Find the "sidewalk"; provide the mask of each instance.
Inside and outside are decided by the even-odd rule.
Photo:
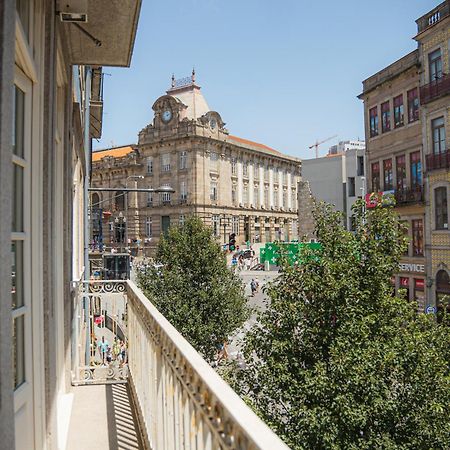
[[[74,397],[66,449],[71,450],[110,450],[114,449],[135,450],[142,448],[137,431],[135,418],[130,406],[127,384],[111,384],[107,385],[94,385],[73,387]]]

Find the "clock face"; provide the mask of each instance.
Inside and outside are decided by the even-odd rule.
[[[215,129],[215,128],[217,124],[217,122],[213,117],[210,121],[210,125],[211,129]]]
[[[167,123],[168,122],[170,121],[172,117],[172,113],[170,109],[163,111],[162,116],[162,120]]]

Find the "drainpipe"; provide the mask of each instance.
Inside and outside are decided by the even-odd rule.
[[[84,281],[89,281],[90,277],[89,254],[89,244],[90,240],[89,225],[89,194],[88,189],[90,184],[91,158],[90,122],[90,106],[91,92],[92,70],[91,66],[85,66],[85,84],[84,107],[84,142],[85,164],[84,191],[83,190],[84,216],[84,264],[85,268],[84,273]],[[84,303],[86,326],[86,335],[85,362],[86,366],[90,366],[90,336],[91,332],[90,327],[90,303],[88,295],[84,296]],[[83,288],[87,289],[87,282]]]

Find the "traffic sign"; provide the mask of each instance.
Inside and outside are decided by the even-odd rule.
[[[426,314],[435,314],[436,312],[436,307],[432,305],[428,305],[425,310]]]

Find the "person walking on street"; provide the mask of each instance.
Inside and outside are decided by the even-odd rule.
[[[101,340],[98,345],[99,350],[100,352],[100,356],[103,364],[105,364],[106,356],[109,346],[109,344],[107,340],[106,341],[104,336],[102,336]]]
[[[222,360],[226,360],[228,357],[228,350],[227,345],[228,345],[227,341],[224,341],[223,344],[220,344],[216,347],[218,347],[217,362],[217,366]]]
[[[253,297],[257,289],[257,285],[255,279],[252,279],[250,284],[251,292],[251,296]]]

